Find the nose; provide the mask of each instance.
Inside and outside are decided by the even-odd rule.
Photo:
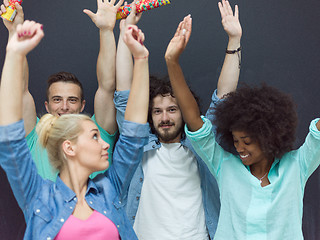
[[[66,112],[67,111],[69,110],[69,105],[67,100],[64,100],[62,103],[61,109]]]
[[[163,111],[161,118],[162,121],[164,122],[168,122],[169,120],[169,113],[168,115],[167,111]]]
[[[109,144],[103,140],[101,138],[101,145],[104,150],[108,150],[110,148],[110,144]]]
[[[240,153],[244,152],[244,144],[242,143],[235,143],[234,145],[236,149],[237,152]]]

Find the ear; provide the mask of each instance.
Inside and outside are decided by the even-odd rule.
[[[80,108],[80,113],[83,112],[83,111],[85,107],[86,101],[84,99],[82,102],[81,110]]]
[[[49,104],[46,100],[44,104],[45,104],[45,106],[47,113],[51,113],[49,111]]]
[[[75,155],[75,147],[70,140],[66,140],[62,143],[62,147],[64,154],[68,157],[76,156]]]

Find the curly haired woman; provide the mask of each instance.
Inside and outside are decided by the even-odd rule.
[[[186,123],[186,134],[198,154],[206,163],[211,172],[216,179],[220,190],[221,210],[217,229],[214,239],[282,239],[303,239],[302,228],[303,198],[305,185],[308,179],[320,163],[320,119],[313,120],[304,144],[298,150],[292,150],[297,122],[295,107],[290,97],[271,87],[265,86],[255,88],[247,86],[227,95],[227,98],[215,107],[215,124],[222,141],[226,141],[230,148],[234,146],[237,154],[232,154],[226,151],[217,143],[211,122],[200,114],[198,106],[185,81],[179,62],[179,56],[184,51],[185,33],[184,29],[188,26],[181,26],[175,36],[175,43],[168,47],[166,57],[170,78],[174,93]],[[226,8],[226,14],[232,14],[231,8]],[[220,7],[228,5],[224,0]]]

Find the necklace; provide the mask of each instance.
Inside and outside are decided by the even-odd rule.
[[[262,181],[267,175],[269,171],[267,171],[264,175],[264,176],[260,178],[256,177],[260,182],[261,185]]]

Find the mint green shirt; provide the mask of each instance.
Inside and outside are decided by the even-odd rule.
[[[316,169],[320,163],[320,132],[315,125],[319,119],[313,120],[310,125],[309,132],[303,145],[298,149],[287,153],[280,159],[276,159],[272,165],[268,177],[270,184],[264,187],[261,187],[259,180],[250,173],[250,168],[243,165],[239,157],[223,150],[216,142],[211,122],[207,119],[203,117],[204,124],[197,132],[190,132],[185,126],[186,134],[195,150],[198,154],[206,163],[211,172],[217,180],[220,192],[221,207],[220,216],[216,233],[214,239],[219,240],[231,240],[235,239],[248,240],[287,240],[303,239],[302,228],[303,202],[304,191],[307,180]]]
[[[38,136],[36,132],[36,126],[26,137],[27,143],[31,153],[39,174],[42,178],[51,180],[52,181],[56,181],[56,176],[57,178],[58,171],[51,166],[47,153],[46,149],[43,148],[38,141]],[[93,114],[92,119],[100,130],[101,138],[110,145],[109,151],[109,163],[111,166],[112,160],[112,154],[117,135],[117,133],[111,135],[97,124],[95,117]],[[90,175],[90,178],[93,178],[100,173],[105,171],[99,171],[101,172],[96,172]],[[39,120],[37,117],[37,123]]]

